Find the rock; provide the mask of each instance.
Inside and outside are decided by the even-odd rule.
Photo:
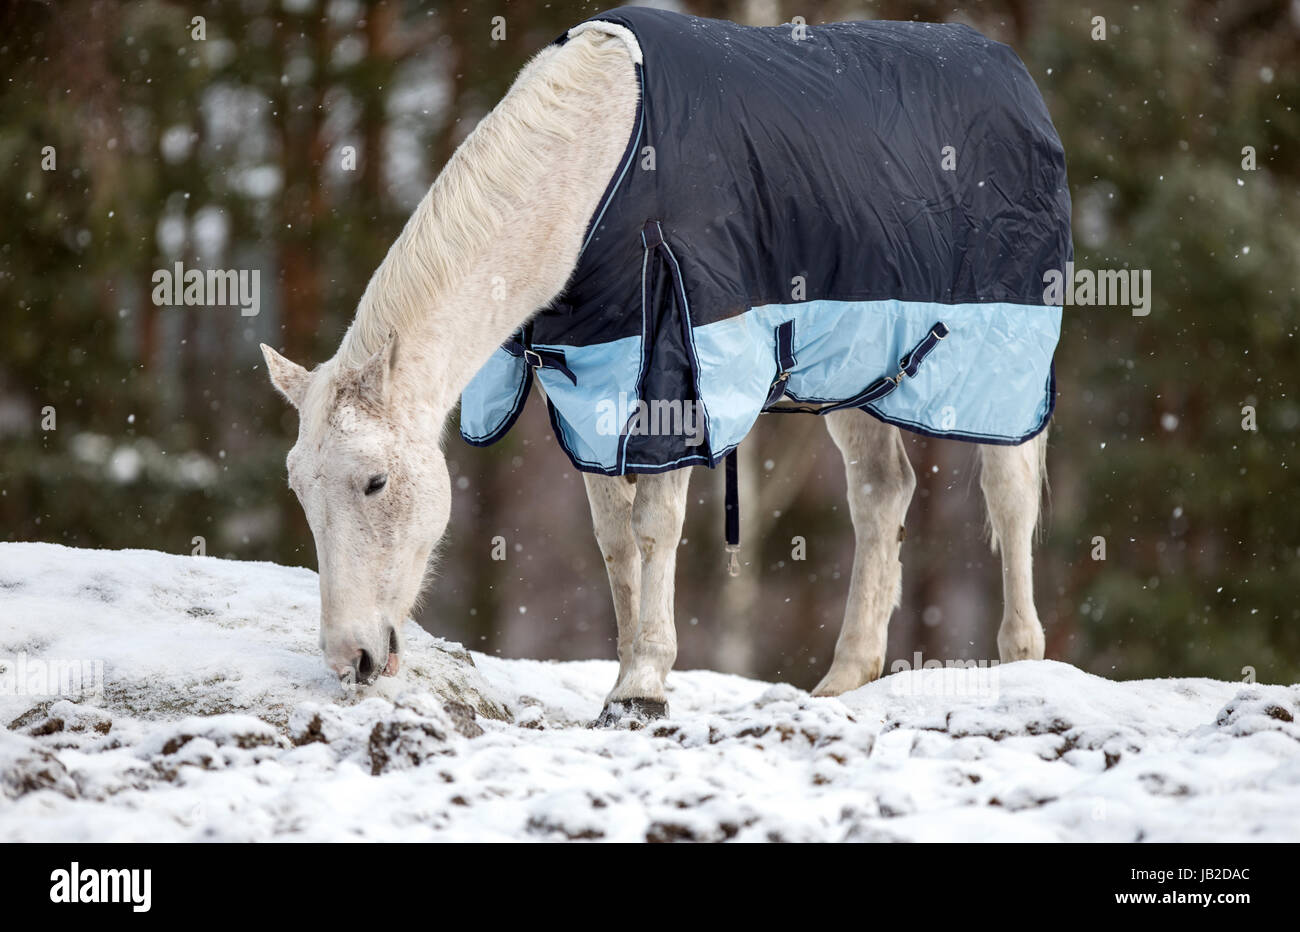
[[[51,789],[69,798],[75,798],[77,794],[75,783],[56,755],[28,738],[0,731],[0,795],[14,799],[38,790]]]

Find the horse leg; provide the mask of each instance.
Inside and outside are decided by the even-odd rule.
[[[612,725],[628,714],[641,718],[652,718],[668,714],[665,679],[675,660],[677,647],[674,619],[674,580],[676,559],[686,507],[689,470],[679,469],[660,474],[638,476],[631,511],[631,526],[640,560],[640,603],[630,650],[624,659],[622,631],[620,635],[620,677],[607,699],[597,725]]]
[[[583,474],[592,514],[595,536],[605,562],[612,593],[617,627],[617,649],[620,665],[617,683],[622,683],[629,668],[638,617],[640,599],[641,565],[632,521],[633,505],[637,488],[633,477],[610,476],[588,473]]]
[[[901,565],[899,557],[903,521],[916,483],[898,428],[882,423],[863,411],[851,409],[826,415],[829,432],[845,461],[849,509],[855,532],[855,556],[844,619],[830,669],[812,693],[818,696],[840,695],[878,677],[883,669],[889,617],[901,598]]]
[[[1000,661],[1005,662],[1026,659],[1043,659],[1045,646],[1044,633],[1033,602],[1032,562],[1032,541],[1039,516],[1041,493],[1045,472],[1046,435],[1045,431],[1032,440],[1017,446],[981,446],[981,484],[989,514],[993,550],[1001,552],[1004,602],[1004,611],[997,638]]]

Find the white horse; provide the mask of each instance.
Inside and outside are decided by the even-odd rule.
[[[334,358],[309,371],[262,345],[273,384],[300,411],[299,435],[287,458],[289,483],[302,504],[316,542],[321,590],[321,643],[327,662],[345,683],[368,683],[399,670],[402,626],[420,595],[435,548],[449,522],[451,489],[441,442],[445,423],[465,386],[497,347],[562,291],[578,260],[584,232],[624,152],[637,109],[636,49],[630,36],[591,28],[541,52],[524,68],[505,97],[456,150],[365,289],[355,318]],[[675,660],[674,575],[690,472],[682,469],[635,479],[584,474],[597,540],[607,565],[618,629],[619,672],[599,721],[611,725],[625,715],[651,716],[666,713],[665,679]],[[835,696],[877,678],[884,668],[887,622],[901,595],[900,530],[916,482],[899,432],[858,409],[828,414],[827,427],[844,458],[856,551],[845,616],[832,664],[813,694]],[[1019,446],[982,446],[981,484],[988,506],[993,546],[1001,551],[1005,608],[997,639],[1001,661],[1043,658],[1044,636],[1032,598],[1031,552],[1044,474],[1046,432]]]

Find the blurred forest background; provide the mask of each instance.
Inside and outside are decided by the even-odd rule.
[[[284,461],[297,419],[268,384],[257,346],[263,339],[308,366],[332,356],[367,280],[438,169],[537,49],[603,6],[566,0],[418,3],[336,0],[229,0],[217,3],[7,0],[0,14],[0,537],[104,548],[152,548],[188,554],[202,535],[208,555],[316,566],[309,530],[285,479]],[[1297,265],[1300,249],[1300,5],[1296,0],[1097,2],[846,0],[680,0],[680,10],[756,24],[883,18],[965,22],[1016,49],[1043,91],[1067,151],[1079,266],[1152,269],[1154,300],[1146,318],[1122,308],[1067,308],[1057,364],[1060,395],[1050,443],[1051,506],[1035,569],[1049,655],[1111,677],[1204,675],[1292,682],[1300,678],[1300,500],[1295,491],[1300,424]],[[708,667],[813,685],[828,665],[843,610],[853,547],[840,458],[816,417],[763,418],[742,451],[743,575],[724,573],[719,471],[696,470],[678,577],[679,668]],[[487,652],[543,658],[614,658],[612,606],[580,479],[559,450],[537,399],[501,444],[481,451],[447,437],[456,499],[439,575],[419,619],[429,630]],[[973,446],[907,438],[919,482],[903,550],[905,596],[891,623],[889,658],[993,658],[1001,605],[999,564],[986,545]],[[187,267],[261,269],[262,313],[244,318],[237,308],[155,307],[150,275],[181,259]],[[489,559],[495,536],[506,538],[508,559]],[[807,539],[807,560],[791,559],[794,536]],[[1105,17],[1106,39],[1093,40],[1093,16]],[[505,17],[506,38],[493,39],[493,16]],[[1094,537],[1105,537],[1106,560],[1094,560]],[[192,17],[205,17],[205,38],[194,38]],[[1243,167],[1243,147],[1255,150],[1256,168]],[[58,164],[42,170],[49,145]]]

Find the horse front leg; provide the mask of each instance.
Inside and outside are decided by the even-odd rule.
[[[594,532],[605,563],[612,593],[617,629],[617,650],[620,666],[615,688],[623,682],[630,667],[640,608],[641,564],[632,519],[637,487],[634,476],[624,477],[582,473],[592,513]]]
[[[674,616],[675,564],[686,508],[689,470],[680,469],[661,474],[638,476],[631,511],[631,528],[640,562],[640,596],[635,629],[632,633],[630,651],[624,652],[624,632],[620,629],[620,675],[596,724],[600,726],[615,725],[625,717],[641,719],[656,718],[667,714],[666,676],[676,658],[677,645]]]

